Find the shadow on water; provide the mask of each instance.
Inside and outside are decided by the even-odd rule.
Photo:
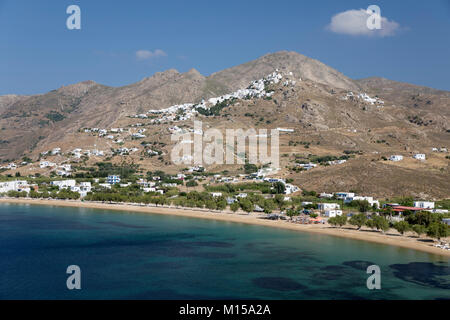
[[[367,261],[356,260],[354,261],[346,261],[342,263],[343,265],[348,266],[355,269],[360,270],[366,271],[369,266],[374,265],[375,265],[375,263]]]
[[[394,270],[394,275],[398,278],[408,282],[430,287],[444,289],[450,289],[450,282],[448,278],[446,280],[444,277],[450,277],[450,267],[446,266],[439,265],[427,262],[413,262],[406,264],[393,264],[388,266]]]

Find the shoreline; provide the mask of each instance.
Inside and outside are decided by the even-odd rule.
[[[273,220],[261,219],[264,214],[253,213],[249,215],[240,213],[234,213],[230,211],[213,211],[206,209],[195,208],[195,209],[175,207],[145,206],[127,203],[121,204],[115,204],[95,202],[84,202],[77,200],[53,200],[31,199],[10,199],[0,198],[0,203],[40,205],[52,206],[85,208],[120,211],[128,211],[141,213],[167,215],[214,220],[226,222],[239,223],[264,226],[290,230],[335,236],[357,240],[377,243],[411,249],[450,258],[450,251],[434,247],[431,242],[423,242],[417,241],[417,238],[412,238],[390,233],[384,234],[364,230],[360,231],[352,228],[344,228],[342,229],[319,224],[311,224],[305,225],[292,223],[280,220]]]

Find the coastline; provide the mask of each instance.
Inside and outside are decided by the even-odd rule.
[[[31,199],[0,199],[0,203],[22,204],[85,208],[144,213],[167,215],[214,220],[236,223],[240,223],[272,227],[283,229],[329,235],[383,244],[416,250],[450,258],[450,251],[434,247],[431,242],[421,242],[414,238],[402,236],[394,233],[382,234],[378,232],[365,231],[361,231],[351,228],[345,228],[341,229],[333,227],[317,224],[306,225],[290,223],[282,220],[277,221],[264,219],[259,218],[265,215],[253,213],[249,215],[240,213],[233,213],[230,211],[211,211],[207,209],[195,209],[185,208],[153,206],[143,206],[136,204],[115,204],[95,202],[84,202],[77,200],[53,200]]]

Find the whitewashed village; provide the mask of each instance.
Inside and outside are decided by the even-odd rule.
[[[349,224],[361,229],[362,227],[376,229],[383,232],[393,228],[400,233],[415,232],[419,237],[425,234],[438,240],[446,237],[450,223],[449,200],[412,198],[378,199],[369,194],[359,194],[350,190],[329,192],[321,190],[306,190],[300,185],[295,185],[288,175],[282,175],[283,168],[273,168],[268,164],[259,166],[246,164],[242,167],[242,173],[233,174],[224,170],[218,172],[202,166],[187,166],[174,173],[167,173],[161,170],[142,172],[138,165],[128,163],[120,164],[107,162],[114,157],[125,160],[134,155],[150,162],[165,155],[159,145],[147,143],[148,126],[168,125],[166,134],[178,133],[202,135],[188,124],[197,115],[211,115],[230,104],[247,99],[271,99],[275,91],[269,86],[275,84],[285,87],[294,86],[303,79],[296,78],[291,71],[283,74],[276,70],[265,78],[253,81],[248,87],[229,94],[195,103],[188,103],[128,116],[135,122],[126,127],[96,128],[81,128],[79,133],[103,139],[110,148],[101,149],[95,145],[89,148],[81,146],[66,151],[58,145],[50,150],[41,152],[38,160],[24,159],[0,167],[0,180],[0,196],[6,198],[45,199],[106,203],[193,209],[209,212],[254,215],[262,219],[278,220],[282,223],[305,224],[318,224],[338,226]],[[449,151],[443,146],[430,146],[428,150],[402,151],[381,159],[396,165],[406,160],[426,163],[431,154],[445,154]],[[293,170],[317,170],[332,166],[345,165],[353,157],[344,156],[340,157],[318,157],[292,163]],[[385,102],[376,97],[372,98],[363,92],[359,93],[348,92],[341,99],[362,101],[377,108],[383,108]],[[417,215],[438,216],[441,222],[424,226],[418,220]],[[278,127],[279,134],[288,136],[295,133],[295,129]],[[439,248],[450,250],[447,243],[436,243]],[[90,167],[84,164],[91,159],[96,161]],[[182,143],[193,144],[193,140],[186,140]]]

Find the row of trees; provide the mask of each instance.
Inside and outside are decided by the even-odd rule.
[[[80,194],[78,192],[74,192],[66,189],[63,189],[59,191],[55,190],[49,191],[45,190],[42,192],[37,192],[33,190],[31,190],[29,194],[25,191],[20,192],[11,190],[6,193],[7,197],[19,198],[23,198],[27,197],[34,198],[34,199],[41,198],[46,199],[44,198],[63,199],[70,199],[75,200],[80,198]]]
[[[204,192],[192,191],[188,193],[184,192],[179,192],[175,189],[170,189],[163,195],[152,192],[147,194],[119,191],[114,189],[90,193],[84,198],[87,201],[122,202],[129,202],[162,205],[173,205],[185,207],[207,208],[213,210],[223,210],[227,208],[228,204],[226,196],[214,197],[208,192]],[[273,198],[265,199],[262,195],[249,193],[247,197],[238,198],[235,202],[230,204],[230,209],[235,212],[240,209],[248,213],[253,212],[258,205],[265,213],[270,213],[276,210],[283,210],[286,206],[286,202],[283,195],[279,194]]]
[[[384,233],[391,228],[393,228],[403,235],[406,231],[412,231],[416,233],[418,237],[426,233],[430,237],[438,239],[446,237],[450,234],[448,225],[442,223],[442,217],[440,220],[438,215],[434,215],[429,212],[420,212],[408,217],[408,220],[391,223],[383,216],[374,215],[369,218],[364,214],[353,215],[350,219],[345,215],[329,218],[328,223],[334,226],[342,227],[348,223],[355,226],[360,230],[364,225],[372,229],[376,229]]]

